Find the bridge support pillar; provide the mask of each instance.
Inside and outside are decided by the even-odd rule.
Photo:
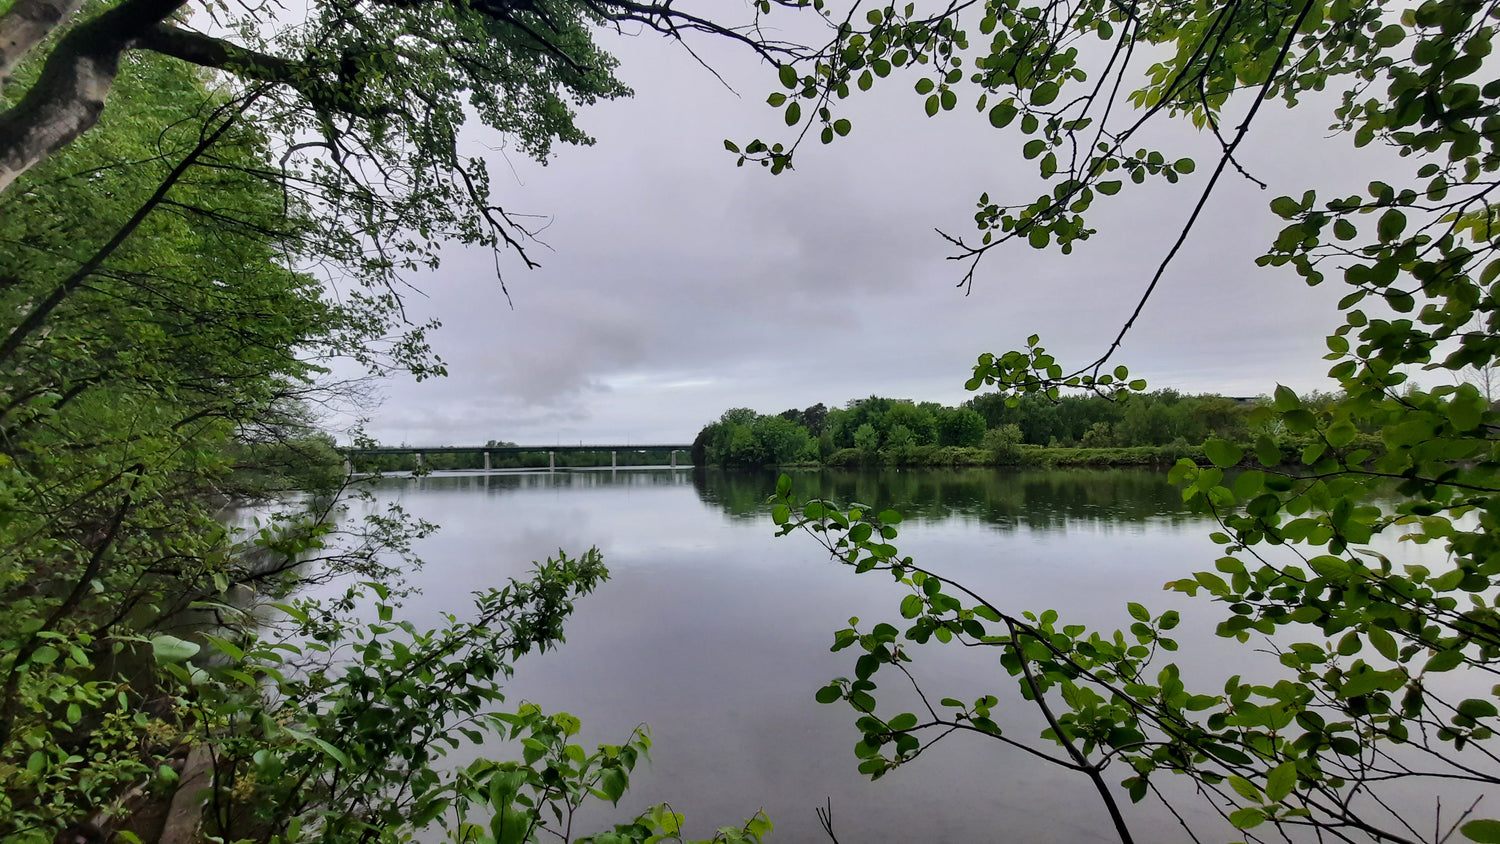
[[[491,471],[492,467],[491,453],[487,451],[484,454],[484,471],[488,473]]]
[[[675,470],[677,466],[677,450],[673,449],[670,453],[670,465],[671,469]]]
[[[423,470],[425,465],[425,453],[421,452],[417,452],[416,455],[417,469],[419,472]]]
[[[346,457],[343,462],[344,475],[348,476],[353,474],[352,458]]]
[[[613,451],[611,453],[611,469],[613,470],[617,469],[617,452]]]
[[[548,452],[549,458],[549,472],[555,471],[555,452],[550,451]]]

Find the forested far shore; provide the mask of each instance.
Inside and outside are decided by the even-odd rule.
[[[1269,404],[1270,398],[1181,393],[1167,389],[1112,397],[1095,394],[1067,396],[1052,400],[1038,394],[1009,400],[1000,394],[978,396],[955,408],[932,402],[872,396],[831,409],[822,404],[765,415],[749,408],[732,408],[700,430],[693,444],[694,465],[749,467],[808,464],[834,466],[875,465],[943,466],[1014,465],[1083,465],[1102,466],[1170,464],[1184,457],[1203,462],[1203,442],[1211,437],[1249,446],[1268,441],[1290,462],[1297,460],[1314,441],[1303,435],[1290,435],[1278,422],[1255,409]],[[1334,403],[1336,396],[1314,393],[1301,398],[1308,408]],[[1371,432],[1363,432],[1350,447],[1377,448]]]

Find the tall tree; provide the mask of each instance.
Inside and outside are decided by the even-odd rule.
[[[276,154],[266,163],[291,199],[305,202],[325,219],[309,236],[318,254],[358,267],[358,274],[389,283],[393,271],[436,261],[436,244],[447,238],[485,247],[522,249],[528,231],[492,197],[486,161],[465,153],[460,138],[470,117],[526,154],[543,160],[556,142],[582,144],[592,141],[574,122],[576,106],[630,93],[612,76],[616,61],[594,43],[598,27],[637,27],[679,38],[699,31],[733,39],[768,57],[804,54],[806,50],[763,37],[753,28],[717,22],[662,2],[619,0],[489,0],[480,3],[388,0],[365,4],[316,2],[290,15],[273,2],[229,5],[174,0],[21,0],[0,13],[0,79],[4,79],[6,106],[0,113],[0,190],[91,129],[105,111],[120,70],[134,56],[158,56],[209,72],[247,102],[251,117],[276,143]]]
[[[489,821],[514,841],[538,837],[595,795],[617,801],[649,739],[642,731],[592,756],[570,741],[579,728],[572,716],[501,712],[500,686],[516,658],[557,642],[573,601],[608,576],[596,551],[547,561],[532,575],[477,595],[475,620],[422,631],[394,617],[413,542],[431,528],[392,509],[359,519],[338,517],[344,477],[329,438],[317,432],[309,406],[329,395],[321,380],[328,358],[351,355],[378,369],[403,368],[423,376],[441,371],[417,329],[399,337],[400,307],[388,290],[333,291],[299,266],[339,257],[316,251],[326,211],[285,180],[273,140],[246,118],[258,97],[222,91],[196,67],[148,52],[123,55],[113,78],[119,101],[94,128],[36,165],[0,199],[0,612],[0,839],[34,844],[74,835],[93,841],[123,830],[151,839],[141,805],[170,800],[184,753],[212,760],[204,833],[239,841],[397,841],[451,816]],[[483,759],[459,771],[439,760],[461,739],[512,734],[543,750],[503,766]],[[300,494],[249,533],[225,525],[223,505],[268,492],[291,470]],[[363,584],[328,602],[286,597],[296,583],[354,573]],[[636,819],[622,840],[677,833],[681,819],[659,808]],[[769,824],[754,817],[734,838],[754,842]],[[356,621],[352,608],[366,600],[374,617]],[[286,598],[274,608],[245,603]]]

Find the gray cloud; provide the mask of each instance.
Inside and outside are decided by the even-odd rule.
[[[1041,189],[1014,136],[995,132],[972,113],[922,118],[919,102],[900,81],[850,105],[854,134],[829,147],[807,146],[794,171],[774,178],[757,166],[735,167],[721,140],[779,137],[780,118],[760,101],[773,75],[723,44],[704,45],[704,53],[744,97],[729,92],[681,50],[652,38],[621,39],[622,74],[638,96],[588,109],[581,118],[599,145],[561,150],[547,166],[491,155],[497,192],[510,210],[551,216],[532,254],[544,264],[536,271],[505,268],[515,310],[505,304],[489,257],[450,249],[441,272],[412,279],[428,296],[411,301],[412,314],[445,321],[434,345],[450,366],[450,377],[418,384],[393,379],[369,429],[381,439],[425,444],[478,441],[685,440],[729,406],[775,411],[876,393],[956,403],[976,353],[1016,347],[1035,331],[1060,358],[1082,363],[1103,350],[1134,305],[1204,182],[1202,170],[1184,186],[1141,186],[1095,208],[1092,219],[1102,233],[1067,257],[1016,245],[986,258],[971,295],[953,287],[964,272],[933,228],[970,236],[977,194],[1031,198]],[[1237,177],[1222,188],[1125,345],[1119,359],[1157,385],[1244,395],[1269,391],[1279,380],[1302,390],[1321,385],[1321,337],[1331,325],[1334,289],[1308,289],[1289,273],[1257,269],[1252,262],[1279,228],[1263,209],[1278,187],[1331,177],[1326,163],[1285,139],[1308,118],[1272,115],[1252,167],[1275,184],[1266,192]],[[1189,128],[1162,140],[1205,163],[1214,149]]]

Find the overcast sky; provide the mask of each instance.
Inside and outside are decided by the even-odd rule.
[[[545,167],[500,149],[488,154],[498,197],[508,210],[549,217],[530,272],[514,260],[503,270],[515,309],[506,306],[489,254],[450,249],[439,272],[410,279],[426,294],[407,303],[414,318],[441,318],[433,345],[449,366],[449,377],[421,382],[393,379],[379,383],[380,405],[367,409],[367,432],[383,442],[421,445],[517,442],[690,442],[700,428],[732,406],[775,412],[876,394],[957,404],[977,353],[1018,348],[1032,332],[1063,362],[1081,364],[1100,354],[1123,322],[1187,215],[1212,166],[1212,150],[1187,123],[1159,139],[1171,157],[1195,154],[1200,168],[1180,185],[1131,186],[1090,212],[1099,234],[1067,256],[1018,244],[985,259],[970,295],[955,287],[963,272],[933,228],[971,236],[978,194],[1029,200],[1039,193],[1035,165],[1020,158],[1020,131],[998,132],[969,107],[927,119],[908,79],[894,79],[848,105],[854,133],[831,146],[805,146],[793,171],[774,177],[758,166],[736,167],[722,140],[783,139],[785,125],[763,99],[776,85],[774,71],[726,43],[701,42],[699,52],[731,83],[731,92],[681,49],[656,37],[604,37],[635,97],[585,108],[579,122],[599,141],[593,147],[562,147]],[[1253,264],[1281,227],[1266,206],[1275,195],[1301,192],[1310,180],[1366,182],[1348,141],[1322,141],[1329,111],[1294,115],[1278,107],[1263,111],[1241,157],[1270,190],[1228,176],[1116,359],[1156,387],[1244,396],[1270,392],[1279,382],[1300,390],[1326,387],[1323,336],[1336,324],[1337,282],[1309,289],[1289,270],[1261,269]]]

